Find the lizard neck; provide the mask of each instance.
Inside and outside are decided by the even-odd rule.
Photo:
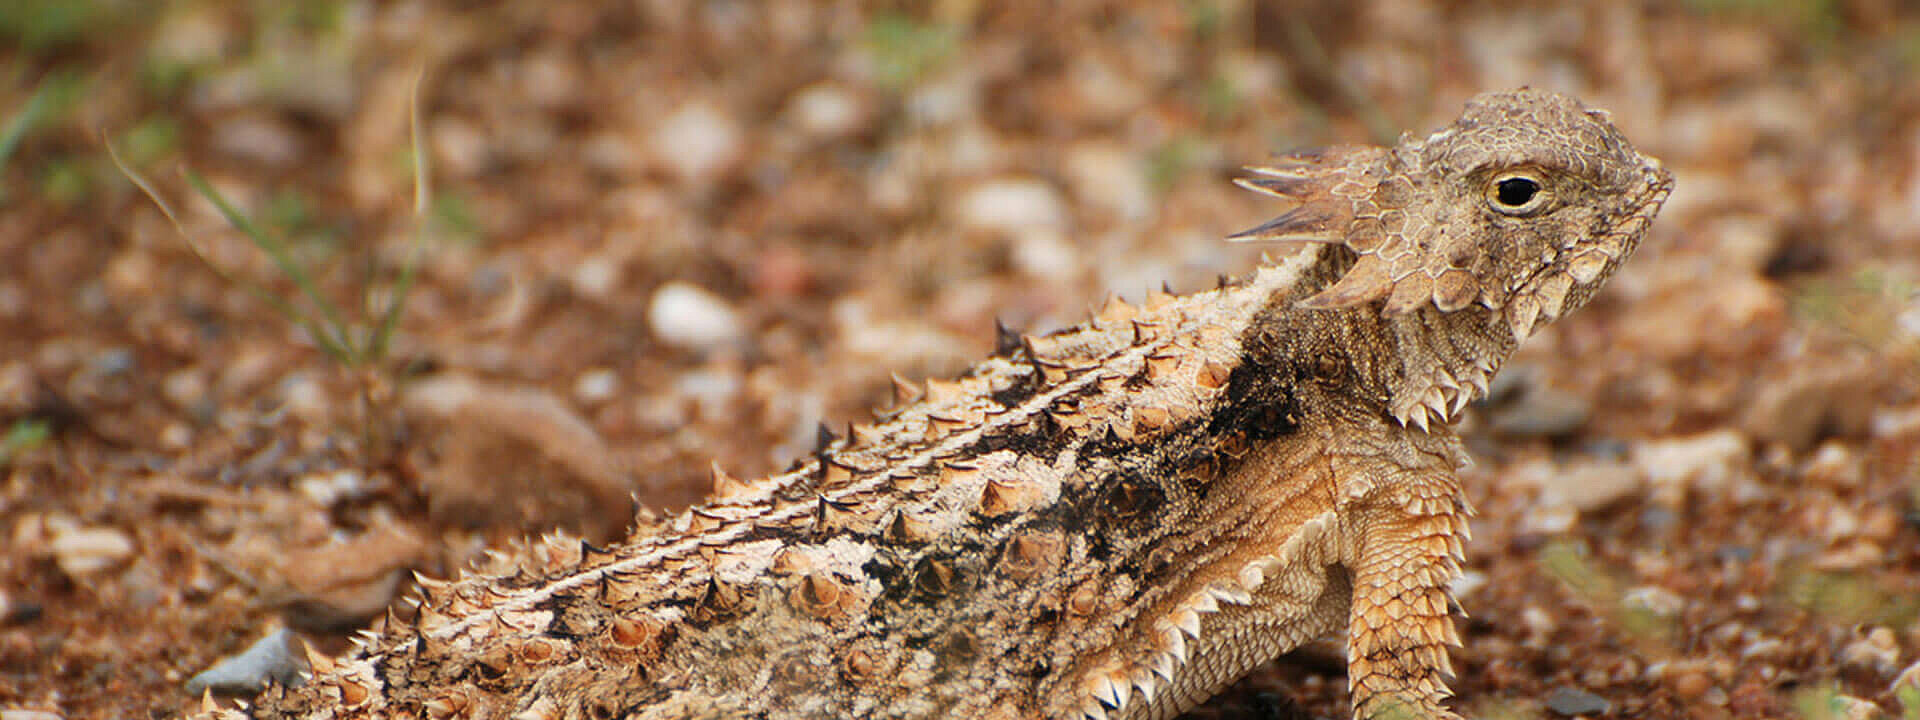
[[[1455,312],[1443,312],[1430,305],[1407,314],[1383,314],[1379,302],[1362,307],[1336,311],[1307,311],[1339,313],[1340,323],[1353,326],[1350,337],[1381,338],[1380,353],[1363,361],[1356,357],[1354,364],[1365,377],[1362,381],[1384,400],[1387,412],[1401,425],[1424,430],[1451,422],[1467,404],[1487,394],[1489,382],[1517,345],[1506,324],[1503,312],[1475,304]],[[1341,246],[1319,246],[1308,249],[1319,253],[1303,276],[1310,293],[1337,280],[1354,264],[1355,253]]]
[[[1390,395],[1388,410],[1402,425],[1423,429],[1452,422],[1468,403],[1488,395],[1488,384],[1517,345],[1496,311],[1476,305],[1449,314],[1432,307],[1386,318],[1400,362],[1397,372],[1382,380]]]

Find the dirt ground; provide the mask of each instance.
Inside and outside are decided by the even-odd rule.
[[[992,350],[995,323],[1042,331],[1077,321],[1109,292],[1190,291],[1251,268],[1260,250],[1219,241],[1281,210],[1227,180],[1276,149],[1389,140],[1448,121],[1475,91],[1530,85],[1570,92],[1609,110],[1632,140],[1675,170],[1679,186],[1638,254],[1590,307],[1535,336],[1461,428],[1479,462],[1465,476],[1480,511],[1459,600],[1470,615],[1456,660],[1461,709],[1483,718],[1920,718],[1920,5],[1894,0],[1704,0],[1604,3],[1125,1],[868,3],[653,0],[627,3],[20,0],[0,5],[0,718],[166,718],[193,706],[187,680],[283,627],[331,652],[411,588],[410,569],[441,577],[512,539],[559,528],[611,541],[642,505],[671,512],[702,496],[711,459],[738,475],[771,471],[810,447],[818,425],[839,426],[886,402],[890,376],[943,376]],[[1213,718],[1341,717],[1346,697],[1338,647],[1324,643],[1283,659],[1193,714]],[[190,187],[188,166],[273,237],[306,288]],[[104,139],[174,207],[191,243],[113,166]],[[433,179],[417,213],[412,159],[424,153]],[[417,78],[421,154],[408,133]],[[306,326],[346,341],[332,353]]]

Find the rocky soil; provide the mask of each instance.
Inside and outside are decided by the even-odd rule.
[[[197,702],[189,684],[244,698],[247,684],[300,668],[293,637],[333,652],[411,587],[411,571],[442,576],[514,538],[559,527],[610,541],[641,506],[675,511],[703,495],[710,460],[738,475],[773,470],[811,446],[817,424],[841,425],[885,401],[890,372],[913,378],[953,373],[992,349],[994,322],[1041,331],[1076,321],[1111,291],[1136,299],[1163,282],[1182,292],[1249,269],[1261,250],[1219,242],[1279,209],[1228,184],[1238,166],[1287,148],[1387,140],[1448,121],[1474,92],[1531,84],[1581,95],[1677,172],[1678,189],[1636,257],[1589,308],[1536,336],[1462,428],[1479,461],[1466,476],[1480,511],[1460,600],[1470,615],[1456,659],[1460,708],[1480,718],[1920,718],[1920,81],[1920,7],[1897,0],[1698,0],[1628,3],[1278,2],[713,2],[555,3],[23,0],[0,7],[0,720],[174,717]],[[1326,643],[1284,658],[1192,715],[1213,718],[1340,718],[1346,697],[1338,647]],[[184,165],[276,238],[305,287],[191,187]],[[175,209],[187,239],[108,160],[108,143]],[[416,210],[414,158],[427,158],[432,182]]]

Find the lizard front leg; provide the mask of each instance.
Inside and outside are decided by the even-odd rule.
[[[1353,581],[1349,625],[1348,672],[1354,717],[1358,720],[1404,720],[1459,717],[1443,706],[1452,672],[1447,645],[1460,646],[1460,639],[1450,615],[1452,581],[1459,576],[1463,542],[1469,535],[1467,520],[1472,513],[1451,470],[1427,467],[1412,477],[1398,478],[1354,501],[1344,516],[1348,533],[1348,566]]]

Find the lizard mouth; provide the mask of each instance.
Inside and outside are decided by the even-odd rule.
[[[1503,302],[1493,303],[1482,297],[1482,305],[1496,311],[1491,320],[1497,324],[1504,321],[1515,342],[1523,341],[1541,326],[1585,304],[1604,281],[1637,247],[1647,228],[1673,189],[1673,176],[1657,158],[1642,158],[1643,184],[1626,214],[1609,228],[1590,239],[1576,241],[1565,248],[1553,260],[1529,274]]]

